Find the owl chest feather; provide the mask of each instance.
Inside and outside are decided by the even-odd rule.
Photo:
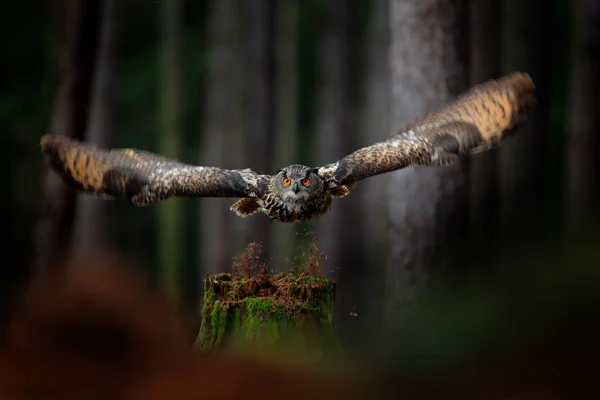
[[[314,196],[302,201],[284,201],[278,194],[274,193],[267,194],[263,201],[263,212],[272,218],[284,222],[299,222],[308,220],[323,214],[328,211],[331,203],[331,195],[327,192],[320,196]]]

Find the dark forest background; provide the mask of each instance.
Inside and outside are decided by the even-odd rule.
[[[512,282],[527,287],[529,294],[554,271],[549,290],[573,277],[574,263],[597,268],[595,225],[599,166],[600,80],[600,2],[593,0],[407,0],[251,1],[49,0],[9,2],[3,6],[0,110],[4,195],[0,196],[5,250],[1,269],[3,310],[10,310],[10,295],[30,278],[55,266],[65,256],[92,250],[113,251],[139,264],[185,313],[198,313],[202,297],[201,281],[206,273],[230,270],[232,257],[253,241],[259,241],[274,270],[288,270],[315,236],[326,258],[321,265],[324,275],[338,282],[335,325],[342,340],[359,350],[385,342],[367,340],[398,326],[417,294],[431,294],[438,283],[457,290],[464,304],[443,315],[445,329],[483,316],[467,297],[465,286],[477,288],[478,279],[501,270],[516,272],[491,292],[512,293]],[[317,221],[293,226],[271,223],[263,214],[242,220],[228,210],[234,199],[175,199],[147,208],[137,208],[125,201],[102,201],[72,192],[43,165],[38,141],[45,131],[68,135],[106,147],[132,147],[156,152],[194,164],[251,169],[267,174],[294,162],[319,166],[388,136],[473,85],[515,71],[529,72],[537,87],[538,104],[529,123],[498,149],[475,155],[454,166],[434,169],[410,168],[361,182],[350,196],[333,202],[332,211]],[[568,254],[591,255],[575,262]]]

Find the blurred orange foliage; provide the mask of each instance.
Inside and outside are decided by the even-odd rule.
[[[331,397],[353,394],[334,378],[305,370],[296,370],[247,356],[228,354],[205,354],[193,349],[188,334],[164,298],[150,288],[143,276],[127,265],[108,255],[94,255],[73,262],[60,272],[42,277],[30,285],[7,330],[5,343],[0,354],[0,399],[110,398],[131,399],[182,399],[195,398],[244,399],[307,398],[317,393]]]

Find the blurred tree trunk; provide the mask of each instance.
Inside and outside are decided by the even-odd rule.
[[[249,2],[243,2],[244,19],[246,23],[245,32],[245,75],[247,79],[247,116],[248,131],[245,138],[246,149],[252,156],[252,169],[260,173],[274,173],[275,168],[274,163],[275,123],[275,45],[274,32],[276,3],[268,0],[256,0]],[[253,239],[263,245],[263,257],[269,258],[271,251],[271,228],[269,219],[260,215],[245,222],[250,225]]]
[[[575,22],[571,75],[570,106],[567,153],[567,181],[568,219],[572,232],[591,222],[591,216],[595,222],[600,212],[598,200],[600,159],[598,155],[600,151],[600,82],[600,3],[596,0],[575,0],[572,4]]]
[[[359,109],[363,104],[361,87],[364,48],[359,25],[360,21],[361,3],[344,0],[333,0],[323,3],[323,21],[319,56],[320,73],[317,83],[316,125],[317,165],[324,165],[335,161],[355,150],[362,144],[371,144],[373,139],[368,139],[366,143],[358,140],[358,132],[363,122],[363,116]],[[329,212],[316,221],[316,233],[319,245],[326,258],[322,263],[323,273],[338,283],[337,294],[347,301],[337,303],[335,307],[335,316],[340,339],[344,342],[359,340],[363,321],[356,318],[357,314],[363,317],[363,299],[366,292],[362,273],[368,268],[365,264],[361,231],[361,196],[356,193],[342,199],[334,199]]]
[[[388,138],[392,132],[389,125],[390,107],[390,81],[389,70],[390,64],[385,61],[389,59],[389,0],[376,0],[371,3],[370,19],[368,25],[365,62],[366,75],[364,82],[366,86],[364,118],[362,126],[361,139],[362,145],[368,145]],[[361,230],[355,234],[360,235],[365,262],[363,265],[369,277],[365,282],[371,282],[370,286],[363,289],[366,291],[365,304],[381,304],[382,298],[384,267],[386,260],[387,248],[388,210],[389,204],[388,197],[380,194],[384,194],[389,184],[390,174],[383,174],[365,180],[359,183],[356,195],[360,195],[361,217]],[[367,324],[374,335],[374,327],[379,326],[381,317],[379,307],[370,307],[357,316],[365,321],[364,312],[369,312],[366,316],[371,321]]]
[[[237,0],[214,0],[211,5],[211,13],[209,19],[207,89],[206,107],[204,114],[203,154],[198,164],[218,166],[226,168],[246,168],[251,166],[242,164],[244,159],[243,154],[252,153],[241,142],[245,132],[242,116],[243,99],[241,95],[243,88],[241,78],[243,77],[242,70],[247,67],[242,61],[241,31],[239,27],[240,13]],[[201,262],[205,273],[214,273],[230,271],[231,265],[231,258],[235,252],[236,232],[235,228],[238,223],[248,224],[250,220],[242,220],[228,209],[235,199],[205,198],[200,201],[201,251]],[[256,170],[255,164],[251,164],[252,169]]]
[[[299,3],[295,1],[280,2],[276,11],[277,34],[276,39],[276,87],[275,98],[278,105],[276,115],[276,127],[274,163],[270,173],[275,169],[297,162],[298,130],[298,74],[299,60],[298,55],[299,37]],[[295,239],[295,228],[287,224],[272,224],[272,235],[278,239],[273,242],[272,251],[273,267],[282,271],[288,269],[289,261],[293,255]]]
[[[366,66],[366,97],[365,116],[361,134],[362,145],[367,145],[387,139],[392,133],[389,122],[390,114],[390,88],[389,63],[385,62],[389,57],[389,20],[388,15],[389,9],[387,0],[377,0],[372,2],[372,6],[367,43]],[[365,249],[365,256],[371,266],[379,265],[385,261],[388,216],[387,212],[388,202],[387,196],[381,196],[373,195],[389,185],[390,174],[383,174],[366,180],[360,183],[360,190],[362,213],[362,231],[363,245]]]
[[[505,238],[534,237],[532,231],[541,226],[545,205],[550,205],[549,198],[544,198],[544,155],[546,148],[544,144],[548,139],[549,131],[548,117],[551,62],[545,52],[546,42],[550,36],[549,25],[552,6],[541,0],[503,0],[503,73],[508,73],[516,70],[530,73],[536,86],[537,105],[529,122],[513,137],[505,142],[500,149],[500,173],[501,201],[500,205],[501,229]]]
[[[114,99],[116,27],[118,15],[117,0],[102,0],[101,8],[100,40],[99,44],[90,102],[90,113],[85,136],[85,140],[103,147],[110,147],[113,131],[113,115]],[[93,251],[107,250],[110,245],[109,228],[107,224],[111,219],[107,214],[109,210],[110,202],[101,201],[91,196],[80,196],[77,202],[73,241],[73,250],[76,255]]]
[[[464,165],[459,163],[445,167],[423,168],[407,168],[391,174],[388,194],[390,198],[389,215],[390,221],[389,242],[390,250],[386,282],[386,314],[404,313],[429,277],[435,272],[450,265],[465,236],[464,228],[468,219],[466,179]],[[390,122],[394,130],[402,129],[431,109],[440,105],[466,89],[467,85],[466,53],[468,49],[465,28],[467,1],[426,0],[393,0],[390,4],[391,46],[390,63],[392,102]]]
[[[65,0],[63,4],[65,12],[65,27],[66,45],[61,60],[63,72],[63,78],[58,88],[49,125],[49,131],[81,139],[87,128],[90,98],[99,38],[100,0]],[[44,177],[43,198],[40,213],[40,219],[35,230],[35,255],[34,259],[35,269],[39,272],[43,272],[52,267],[63,265],[69,250],[75,212],[76,199],[74,190],[65,186],[56,173],[44,167]]]
[[[180,96],[181,98],[180,75],[181,9],[183,3],[179,0],[163,1],[160,9],[162,16],[162,75],[159,111],[160,124],[159,137],[159,152],[171,158],[180,158],[182,137],[180,125],[181,117]],[[182,199],[172,199],[156,206],[156,210],[158,214],[158,244],[159,264],[162,271],[162,283],[171,301],[178,305],[180,293],[180,272],[182,268],[183,245],[183,208]]]
[[[469,160],[469,186],[470,236],[471,248],[485,254],[494,241],[497,234],[499,203],[499,148],[474,155]],[[470,87],[491,79],[498,78],[500,74],[502,41],[501,30],[501,2],[497,0],[470,0]]]
[[[316,123],[315,127],[317,155],[316,160],[316,165],[324,165],[339,159],[345,155],[347,151],[350,132],[345,129],[348,113],[347,79],[348,75],[347,59],[348,43],[346,32],[348,21],[348,0],[334,0],[323,3],[324,13],[320,44],[319,71],[317,86]],[[343,267],[343,239],[348,229],[343,229],[344,223],[344,215],[347,215],[348,197],[342,201],[333,201],[332,207],[328,213],[316,221],[316,232],[321,250],[326,254],[328,259],[324,264],[327,277],[336,276],[331,274],[332,268]]]

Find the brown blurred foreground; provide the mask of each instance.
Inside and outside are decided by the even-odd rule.
[[[195,351],[183,325],[160,295],[151,290],[143,277],[123,263],[111,257],[94,255],[77,261],[59,273],[32,282],[7,328],[0,358],[0,399],[109,399],[199,399],[208,398],[231,399],[298,399],[313,398],[336,399],[361,398],[446,399],[556,399],[583,398],[572,394],[586,392],[585,398],[589,398],[594,380],[593,367],[597,348],[578,349],[576,354],[559,354],[552,343],[537,343],[527,352],[520,346],[506,351],[492,362],[476,363],[468,368],[451,368],[417,373],[388,367],[385,373],[369,374],[325,370],[322,365],[300,368],[284,360],[279,363],[232,352],[208,355]],[[379,370],[372,364],[372,372]],[[563,336],[553,343],[565,340]]]
[[[334,384],[331,376],[309,371],[298,371],[246,356],[221,355],[206,355],[192,349],[189,335],[161,298],[144,284],[144,278],[114,259],[101,255],[77,261],[59,275],[48,276],[32,284],[8,329],[5,346],[0,357],[0,395],[1,399],[42,398],[76,398],[167,399],[212,398],[228,399],[243,398],[308,398],[318,393],[330,398],[356,394],[357,384]]]

